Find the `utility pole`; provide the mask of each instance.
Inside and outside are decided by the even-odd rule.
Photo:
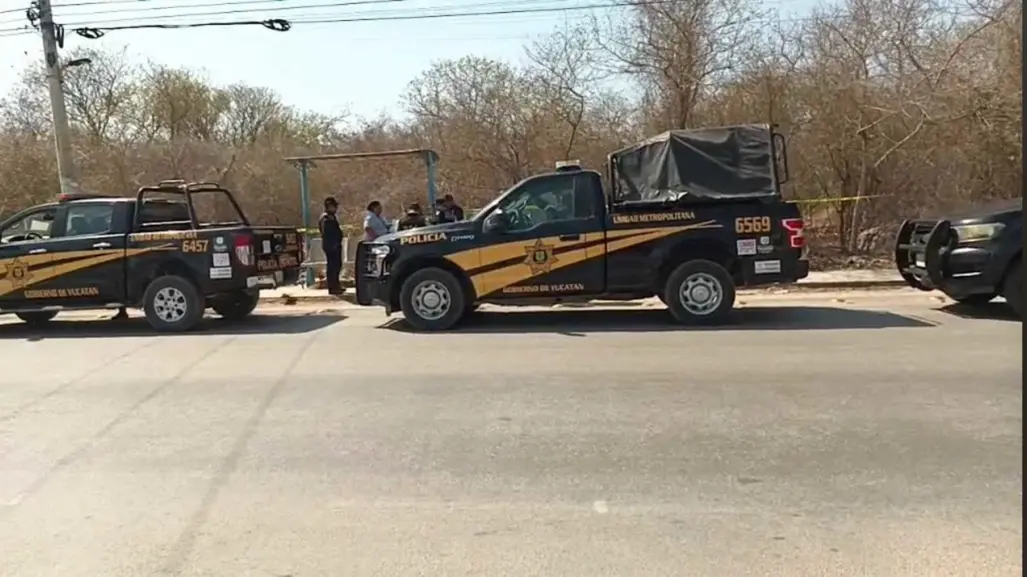
[[[76,192],[78,185],[71,144],[71,136],[64,97],[62,72],[58,52],[57,30],[53,20],[52,8],[49,0],[37,0],[44,51],[56,149],[61,193],[63,194]]]

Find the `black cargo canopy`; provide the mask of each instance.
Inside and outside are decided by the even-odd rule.
[[[767,125],[740,125],[724,127],[669,131],[609,155],[615,180],[614,202],[676,202],[770,198],[779,197],[774,171],[773,130]]]

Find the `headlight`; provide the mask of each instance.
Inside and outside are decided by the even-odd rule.
[[[378,245],[371,248],[371,254],[380,257],[384,257],[388,255],[391,251],[390,246],[386,245]]]
[[[997,236],[1006,226],[1001,223],[989,223],[987,224],[978,224],[955,226],[953,228],[957,235],[959,242],[966,243],[987,240]]]

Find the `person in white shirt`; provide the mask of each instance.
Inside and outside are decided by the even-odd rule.
[[[382,204],[376,200],[368,204],[363,223],[364,237],[363,241],[372,241],[381,236],[389,234],[391,228],[389,224],[382,215]]]

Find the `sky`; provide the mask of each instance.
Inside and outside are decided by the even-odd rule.
[[[201,71],[215,84],[225,85],[238,82],[269,87],[279,93],[285,103],[299,108],[333,114],[346,112],[365,117],[401,113],[400,96],[410,81],[435,61],[472,54],[515,62],[524,60],[524,45],[588,14],[612,9],[593,7],[613,4],[613,0],[53,0],[55,21],[68,27],[83,25],[99,28],[146,23],[167,24],[283,18],[294,22],[289,32],[276,32],[257,26],[157,30],[109,30],[103,38],[92,40],[67,32],[65,51],[81,46],[118,50],[126,48],[133,59]],[[27,23],[24,11],[31,0],[0,0],[0,97],[7,94],[26,65],[42,63],[42,42],[38,33],[17,31]],[[534,9],[549,11],[437,18],[427,18],[430,14],[500,12]],[[351,22],[302,22],[347,19]],[[795,4],[807,0],[781,0]]]

